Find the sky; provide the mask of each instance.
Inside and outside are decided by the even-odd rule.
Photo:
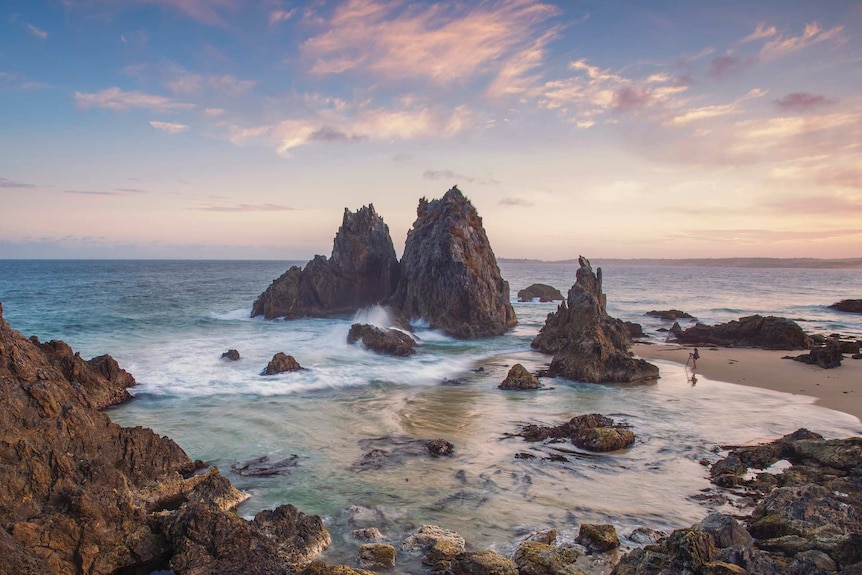
[[[438,198],[456,184],[477,208],[497,257],[552,259],[575,258],[797,257],[862,258],[862,2],[847,0],[708,1],[448,0],[3,0],[0,4],[0,258],[240,258],[302,260],[329,253],[344,212],[372,203],[388,225],[399,255],[421,197]]]

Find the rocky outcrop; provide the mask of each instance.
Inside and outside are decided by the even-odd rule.
[[[409,320],[424,319],[432,329],[439,329],[456,338],[469,339],[503,334],[518,322],[509,300],[509,285],[502,278],[493,252],[479,216],[473,206],[457,187],[453,187],[441,199],[429,201],[421,198],[417,211],[417,218],[408,234],[401,263],[401,278],[391,304]]]
[[[836,310],[844,312],[855,313],[862,314],[862,299],[845,299],[831,305],[829,307]]]
[[[644,338],[645,336],[642,325],[634,322],[624,321],[624,324],[628,330],[630,337],[634,339]]]
[[[607,524],[593,524],[585,523],[580,526],[576,542],[582,545],[592,552],[606,552],[619,547],[620,543],[617,533],[613,525]]]
[[[290,319],[307,316],[322,317],[354,312],[363,307],[380,303],[391,295],[399,280],[399,266],[388,228],[371,204],[352,213],[345,208],[342,224],[335,237],[330,260],[319,254],[302,269],[295,265],[273,282],[254,303],[251,317],[263,315],[267,319],[282,317]]]
[[[569,421],[557,426],[551,427],[531,424],[524,426],[519,435],[527,441],[536,442],[549,440],[555,442],[568,439],[576,446],[596,452],[614,451],[628,447],[634,443],[635,437],[633,433],[621,424],[616,424],[613,419],[599,414],[589,414],[574,417]]]
[[[565,298],[559,290],[546,284],[537,283],[529,286],[519,291],[517,295],[520,302],[530,302],[537,298],[540,302],[561,301]]]
[[[731,449],[726,458],[715,463],[711,468],[712,482],[722,487],[732,487],[738,495],[743,487],[749,499],[754,501],[754,510],[742,523],[730,516],[714,513],[691,528],[678,530],[657,543],[629,552],[612,571],[616,575],[633,575],[643,573],[676,572],[778,575],[848,574],[862,572],[862,486],[859,479],[859,470],[862,465],[862,438],[856,437],[840,440],[826,440],[804,428],[770,443]],[[779,474],[749,471],[765,469],[781,460],[786,460],[793,465]]]
[[[842,349],[838,341],[830,338],[824,345],[812,348],[808,353],[795,356],[785,356],[785,358],[790,359],[811,365],[817,365],[823,368],[828,369],[840,367],[843,360]]]
[[[240,355],[238,350],[234,349],[230,349],[227,351],[222,353],[221,358],[227,361],[240,361]]]
[[[632,382],[656,379],[659,375],[658,368],[641,359],[635,359],[628,350],[631,340],[628,329],[622,321],[608,315],[606,311],[606,297],[602,290],[602,280],[601,267],[594,273],[588,260],[581,255],[579,259],[580,266],[576,273],[576,282],[556,312],[548,315],[546,322],[531,344],[534,349],[554,355],[547,374],[574,380],[595,383]]]
[[[539,388],[539,382],[538,378],[529,372],[520,364],[515,364],[509,371],[506,378],[497,388],[507,390],[534,390]]]
[[[809,349],[809,339],[800,326],[791,320],[782,317],[753,315],[713,326],[699,324],[675,333],[677,340],[684,345],[715,345],[727,347],[751,347],[776,350],[786,350]]]
[[[680,310],[672,309],[670,310],[652,310],[645,313],[646,316],[657,318],[666,321],[675,321],[679,319],[688,319],[695,320],[696,318],[688,313]]]
[[[415,340],[409,335],[397,329],[388,328],[384,329],[372,325],[355,323],[351,326],[347,338],[347,343],[354,344],[360,340],[366,348],[379,354],[403,357],[415,354]]]
[[[281,373],[299,371],[303,369],[298,362],[292,355],[288,355],[282,352],[279,352],[275,354],[261,374],[265,376],[276,375]]]

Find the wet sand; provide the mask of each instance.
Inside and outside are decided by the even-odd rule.
[[[795,394],[799,394],[817,398],[816,404],[852,415],[862,421],[862,360],[854,360],[846,355],[840,368],[826,369],[781,358],[787,355],[800,355],[801,351],[776,351],[756,349],[700,347],[695,372],[710,379]],[[693,348],[670,344],[649,344],[637,343],[632,348],[634,354],[645,359],[660,359],[686,364]]]

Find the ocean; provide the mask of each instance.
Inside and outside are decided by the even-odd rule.
[[[410,358],[382,357],[345,343],[352,322],[385,323],[386,311],[377,307],[339,318],[265,321],[248,317],[254,299],[295,261],[0,261],[0,298],[6,320],[18,331],[44,340],[63,339],[86,358],[110,352],[137,380],[133,401],[108,412],[121,425],[142,425],[175,439],[191,457],[216,466],[251,498],[237,509],[244,517],[286,502],[323,517],[335,541],[323,559],[355,565],[356,544],[348,534],[353,527],[374,525],[396,543],[421,524],[433,524],[462,533],[473,549],[491,548],[507,555],[532,530],[556,528],[562,541],[573,539],[581,522],[612,523],[623,537],[639,526],[668,531],[695,523],[713,508],[741,512],[737,502],[713,497],[705,464],[719,458],[720,446],[767,440],[805,426],[828,437],[843,437],[862,432],[858,419],[814,405],[812,398],[734,385],[699,377],[696,387],[689,384],[682,365],[657,361],[662,379],[647,385],[599,385],[544,378],[545,391],[509,392],[496,389],[513,363],[523,363],[531,372],[546,366],[551,357],[532,351],[529,344],[557,303],[517,302],[517,291],[532,283],[547,283],[566,293],[574,281],[575,264],[501,262],[520,324],[505,336],[461,342],[417,324],[418,353]],[[862,320],[826,307],[841,299],[859,297],[861,270],[753,269],[608,265],[602,268],[610,315],[642,324],[651,341],[663,342],[665,322],[643,316],[651,309],[681,309],[710,324],[758,313],[794,318],[808,333],[838,333],[862,337]],[[537,447],[514,436],[525,423],[556,424],[585,413],[602,413],[632,427],[637,443],[625,452],[592,456],[561,452],[569,461],[548,461]],[[249,478],[231,468],[266,455],[272,461],[296,458],[283,475]],[[453,457],[397,456],[412,441],[441,438],[454,444]],[[293,355],[306,371],[266,377],[259,374],[277,351]],[[391,452],[392,466],[364,466],[363,454],[376,448]],[[219,356],[232,347],[242,354],[239,362],[225,362]],[[530,460],[514,457],[521,452],[539,456]]]

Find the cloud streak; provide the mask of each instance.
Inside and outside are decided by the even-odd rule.
[[[32,189],[37,187],[36,185],[11,180],[0,176],[0,189]]]
[[[155,111],[169,111],[189,109],[195,108],[194,104],[176,101],[162,96],[144,93],[139,91],[124,91],[117,87],[112,87],[93,93],[75,92],[74,97],[78,106],[85,109],[92,108],[98,108],[114,110],[124,110],[137,108]]]
[[[282,212],[287,211],[300,211],[303,209],[277,204],[268,203],[256,204],[248,204],[244,203],[230,206],[216,206],[212,205],[189,208],[196,211],[199,211],[233,213],[238,212],[269,212],[278,211]]]
[[[149,124],[154,128],[158,130],[166,132],[172,134],[176,134],[188,131],[190,126],[184,124],[159,121],[150,121]]]
[[[31,35],[41,40],[46,40],[49,36],[48,32],[40,29],[28,22],[27,28]]]
[[[455,183],[459,183],[463,182],[480,185],[495,185],[501,183],[492,177],[484,178],[479,178],[457,173],[448,169],[438,170],[431,170],[429,169],[424,171],[422,178],[426,180],[445,180]]]

